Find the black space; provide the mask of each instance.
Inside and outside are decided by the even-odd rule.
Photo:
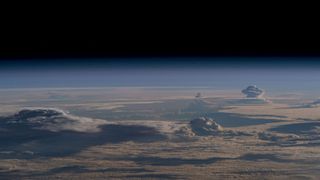
[[[38,22],[30,23],[29,19],[23,20],[23,23],[18,22],[11,28],[4,28],[6,32],[1,32],[0,51],[0,59],[49,59],[78,58],[143,57],[236,57],[272,57],[276,56],[293,57],[320,57],[320,51],[319,34],[315,28],[304,25],[301,29],[294,18],[289,24],[287,19],[276,23],[267,22],[263,19],[258,19],[250,21],[233,16],[229,19],[203,19],[199,18],[191,19],[191,16],[175,19],[173,18],[169,21],[164,20],[159,23],[159,19],[148,19],[141,21],[137,18],[130,18],[130,16],[126,16],[126,21],[119,19],[110,20],[110,18],[95,22],[91,19],[86,21],[80,17],[80,20],[68,19],[62,23],[48,19]],[[250,17],[255,16],[252,13]]]

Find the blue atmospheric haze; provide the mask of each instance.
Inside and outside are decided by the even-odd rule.
[[[271,91],[303,91],[316,92],[320,90],[320,62],[312,60],[305,61],[294,59],[281,59],[275,60],[275,58],[243,59],[237,60],[237,58],[229,59],[187,59],[171,60],[158,58],[160,59],[134,60],[130,59],[124,60],[92,60],[88,59],[84,60],[25,60],[0,62],[0,88],[35,88],[58,87],[100,87],[123,86],[135,86],[194,87],[210,87],[219,89],[236,88],[242,88],[248,85],[253,84]]]

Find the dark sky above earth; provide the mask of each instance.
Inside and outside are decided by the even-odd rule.
[[[122,86],[182,86],[191,87],[196,86],[218,88],[216,89],[237,88],[241,89],[247,85],[254,84],[265,89],[277,91],[318,91],[320,88],[319,81],[320,83],[320,61],[316,58],[300,58],[268,57],[263,58],[243,57],[220,57],[216,57],[164,58],[135,58],[76,59],[16,60],[4,60],[0,61],[0,88],[18,88],[69,87],[99,87]]]

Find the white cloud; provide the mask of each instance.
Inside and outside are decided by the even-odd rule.
[[[18,123],[30,126],[33,129],[41,129],[56,132],[67,130],[82,132],[96,132],[100,131],[99,126],[108,123],[107,121],[96,119],[81,117],[74,116],[67,113],[61,110],[52,108],[26,108],[13,115],[5,117],[8,124],[13,123]]]
[[[264,90],[259,88],[254,85],[251,85],[241,91],[244,95],[246,95],[247,98],[260,98],[264,95],[265,91]]]
[[[320,106],[320,98],[312,102],[304,104],[300,106],[297,107],[300,108],[315,108]]]

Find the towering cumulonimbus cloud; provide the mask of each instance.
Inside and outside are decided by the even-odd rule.
[[[82,117],[73,116],[68,114],[61,110],[52,108],[27,108],[20,111],[13,115],[5,117],[0,117],[1,123],[4,123],[3,127],[13,128],[16,127],[27,127],[33,129],[40,129],[55,132],[63,131],[70,130],[68,131],[89,132],[96,132],[100,131],[99,125],[107,124],[107,121]]]
[[[246,135],[244,136],[252,135],[250,134],[236,131],[232,130],[227,130],[223,128],[220,124],[216,123],[213,119],[206,117],[200,117],[194,119],[190,121],[188,125],[182,127],[176,131],[176,134],[180,136],[180,135],[189,137],[196,136],[226,136],[230,137],[237,136],[241,136]]]
[[[261,89],[254,85],[251,85],[241,91],[244,95],[246,95],[247,98],[259,98],[263,97],[263,96],[265,92],[263,89]]]
[[[318,99],[316,100],[311,103],[310,102],[310,107],[319,107],[320,105],[320,99]]]
[[[210,118],[204,117],[200,117],[194,119],[189,122],[188,126],[185,126],[181,128],[181,129],[177,131],[177,134],[180,134],[190,136],[203,136],[218,135],[222,133],[223,131],[223,127]]]
[[[198,135],[203,135],[218,134],[218,133],[223,131],[223,130],[222,126],[217,123],[210,118],[200,117],[201,118],[197,118],[190,121],[190,125],[192,129],[193,132]]]
[[[314,101],[300,106],[298,107],[302,108],[313,108],[320,107],[320,99],[318,99]]]
[[[140,125],[119,124],[106,121],[106,120],[75,116],[58,109],[50,108],[43,108],[25,108],[13,114],[5,116],[0,116],[0,158],[4,157],[7,158],[35,158],[43,156],[46,157],[59,157],[69,155],[80,152],[85,149],[94,146],[109,143],[113,143],[129,141],[156,141],[165,139],[167,137],[159,132],[154,128]],[[6,154],[2,154],[1,152],[6,152]]]

